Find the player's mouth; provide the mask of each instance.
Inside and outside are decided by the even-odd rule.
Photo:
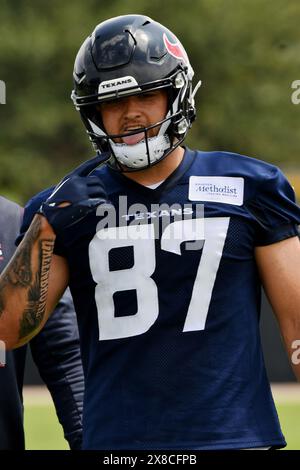
[[[122,142],[128,145],[134,145],[138,143],[144,139],[145,137],[145,133],[143,132],[137,132],[140,130],[140,126],[139,128],[129,128],[129,127],[124,130],[124,133],[128,133],[136,131],[134,134],[122,137]]]

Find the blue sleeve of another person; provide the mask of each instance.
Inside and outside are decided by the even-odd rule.
[[[72,450],[78,450],[81,448],[82,436],[82,408],[84,388],[84,382],[78,334],[77,321],[71,296],[68,288],[59,302],[55,310],[40,333],[34,338],[30,342],[32,354],[41,376],[51,393],[59,420],[64,430],[64,435]]]

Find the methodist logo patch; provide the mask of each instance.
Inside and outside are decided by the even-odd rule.
[[[222,203],[240,206],[243,204],[244,196],[244,179],[239,177],[199,176],[191,176],[189,182],[189,200],[194,201],[202,201]]]

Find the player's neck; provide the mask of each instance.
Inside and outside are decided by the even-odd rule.
[[[136,172],[124,172],[124,175],[140,184],[145,185],[149,185],[157,183],[162,181],[166,179],[170,174],[174,172],[181,162],[183,158],[184,153],[184,149],[182,147],[178,147],[164,159],[162,161],[150,168]]]

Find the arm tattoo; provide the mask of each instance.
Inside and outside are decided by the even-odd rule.
[[[36,327],[36,311],[38,310],[39,302],[39,291],[40,293],[39,284],[39,273],[37,273],[33,285],[29,288],[27,305],[24,311],[23,316],[20,321],[19,339],[23,338],[33,331]]]
[[[24,311],[23,316],[20,321],[19,339],[21,339],[28,335],[40,325],[43,319],[45,313],[48,285],[48,279],[54,243],[54,240],[41,240],[39,243],[39,256],[40,266],[39,271],[36,275],[35,281],[33,283],[28,292],[28,298],[27,305]]]
[[[29,287],[32,281],[31,262],[31,257],[32,247],[35,241],[40,233],[40,228],[41,224],[40,219],[35,219],[31,226],[27,237],[24,241],[22,248],[14,257],[10,268],[5,277],[7,283],[17,286]]]
[[[32,254],[33,248],[41,232],[41,221],[37,217],[33,222],[23,243],[6,270],[0,283],[0,318],[4,311],[6,302],[5,295],[5,290],[8,286],[13,289],[25,289],[25,296],[27,290],[27,298],[25,307],[20,319],[19,332],[19,340],[32,333],[42,322],[45,314],[48,285],[48,279],[54,244],[54,240],[42,239],[38,241],[38,264],[37,271],[32,269]]]
[[[32,281],[31,262],[31,257],[32,247],[34,242],[40,234],[41,221],[37,217],[33,222],[31,226],[20,250],[15,254],[10,263],[3,273],[3,277],[0,283],[0,318],[5,308],[5,296],[4,291],[7,286],[24,287],[29,287]]]

